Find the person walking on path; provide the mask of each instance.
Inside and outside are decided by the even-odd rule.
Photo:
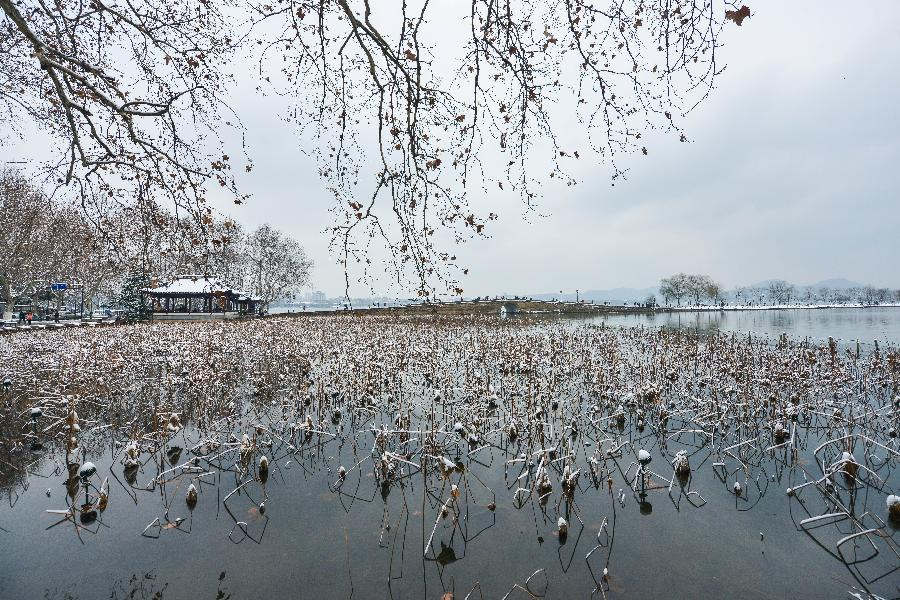
[[[58,309],[54,314],[54,321],[55,323],[59,323],[60,321],[60,317]]]
[[[28,326],[31,326],[33,317],[33,313],[29,311],[25,316],[25,319]]]

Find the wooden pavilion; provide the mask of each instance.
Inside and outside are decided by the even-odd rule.
[[[141,289],[142,304],[150,309],[153,320],[196,320],[229,319],[256,314],[262,301],[245,292],[233,290],[217,280],[202,275],[182,275],[176,277],[171,283],[163,286]]]

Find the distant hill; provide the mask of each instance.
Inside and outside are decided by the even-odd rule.
[[[863,284],[842,278],[831,278],[833,279],[828,279],[809,285],[808,287],[819,289],[825,287],[833,289],[846,289],[864,287]]]
[[[648,296],[654,295],[658,302],[662,302],[658,286],[642,288],[633,288],[623,287],[600,290],[583,290],[578,295],[578,299],[601,304],[605,302],[616,305],[631,304],[637,302],[644,302]],[[845,292],[854,288],[858,290],[865,287],[863,284],[843,278],[831,278],[808,285],[794,284],[796,297],[800,297],[801,292],[806,295],[805,290],[830,290],[831,294],[838,292]],[[527,296],[538,300],[545,300],[576,301],[576,295],[574,291],[563,293],[543,293]],[[739,287],[758,290],[760,294],[764,294],[772,282],[778,279],[769,279],[746,286]],[[726,301],[734,300],[734,287],[722,290]]]
[[[742,285],[737,287],[743,287],[761,289],[765,289],[769,287],[771,283],[776,281],[781,281],[777,279],[769,279],[750,284],[745,286]]]

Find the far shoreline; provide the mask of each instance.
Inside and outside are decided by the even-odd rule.
[[[707,306],[657,307],[657,312],[711,312],[744,311],[756,310],[760,311],[773,310],[811,310],[834,309],[865,309],[888,308],[900,308],[900,303],[865,304],[857,303],[847,304],[794,304],[772,305],[759,305],[743,306],[739,305]]]
[[[346,314],[359,315],[505,315],[622,315],[648,315],[672,313],[801,310],[852,309],[900,308],[900,303],[864,304],[858,303],[836,304],[794,304],[742,306],[729,304],[716,306],[704,305],[662,306],[600,304],[581,302],[517,299],[498,299],[423,303],[394,306],[374,306],[269,312],[265,318]]]

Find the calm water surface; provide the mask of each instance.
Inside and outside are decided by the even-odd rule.
[[[126,481],[107,450],[93,457],[111,481],[111,503],[100,519],[77,533],[73,524],[43,510],[66,508],[64,478],[54,475],[52,459],[32,465],[27,489],[17,488],[0,514],[3,551],[0,555],[0,596],[4,598],[440,598],[444,589],[455,588],[461,598],[478,582],[485,598],[500,598],[539,569],[545,570],[531,581],[534,591],[547,598],[588,598],[595,585],[588,564],[599,577],[609,559],[609,596],[615,598],[842,598],[859,583],[833,552],[833,544],[851,528],[827,527],[810,536],[799,531],[798,521],[825,509],[819,497],[807,496],[808,507],[785,495],[784,490],[805,480],[788,466],[787,452],[754,457],[749,478],[736,477],[750,488],[744,498],[729,492],[735,477],[721,478],[710,465],[716,458],[702,451],[693,456],[694,476],[684,490],[698,490],[706,504],[693,506],[677,481],[671,497],[663,488],[651,491],[643,505],[631,494],[621,474],[614,475],[612,495],[602,487],[577,495],[578,508],[585,521],[583,526],[570,514],[571,528],[565,543],[560,543],[551,502],[546,516],[529,504],[517,509],[503,475],[503,461],[515,457],[515,448],[482,454],[483,463],[468,460],[470,477],[456,477],[465,499],[461,529],[454,534],[443,521],[428,557],[421,556],[438,510],[438,497],[422,499],[421,481],[413,478],[384,492],[369,472],[351,474],[340,491],[334,489],[336,464],[353,464],[349,445],[326,444],[300,462],[282,458],[266,486],[265,514],[258,513],[264,490],[256,481],[224,504],[221,499],[241,481],[230,472],[216,472],[202,488],[196,509],[189,512],[184,501],[185,485],[153,486],[143,471],[132,484]],[[871,587],[888,595],[897,593],[900,566],[883,553],[862,569],[874,582]],[[659,446],[646,438],[639,446],[653,451],[653,466],[671,475]],[[605,543],[587,562],[584,556],[596,546],[604,517],[608,531],[598,539]],[[159,517],[162,526],[141,535],[146,526]],[[627,494],[623,505],[613,498],[624,487]],[[813,461],[806,451],[800,458],[807,465]],[[582,460],[592,447],[578,449]],[[434,493],[446,499],[449,487]],[[529,597],[519,589],[511,598]],[[738,464],[729,459],[729,472]]]
[[[583,472],[571,507],[560,496],[561,462],[552,468],[553,493],[547,505],[531,500],[518,505],[514,490],[530,479],[517,457],[534,449],[497,431],[476,454],[464,443],[451,440],[449,457],[461,467],[445,476],[432,472],[425,490],[421,473],[401,477],[387,486],[377,483],[373,428],[393,423],[393,414],[345,409],[327,437],[290,434],[280,408],[272,405],[216,426],[223,441],[233,432],[257,431],[259,446],[244,472],[234,451],[221,456],[207,448],[190,451],[208,437],[188,425],[154,452],[143,451],[139,471],[124,473],[121,447],[100,426],[84,432],[81,445],[98,468],[94,483],[109,479],[109,505],[97,520],[76,524],[56,512],[68,508],[66,454],[52,443],[42,451],[5,451],[0,472],[0,599],[184,598],[271,598],[440,599],[445,590],[454,590],[457,598],[522,598],[842,598],[864,586],[884,597],[900,596],[900,558],[890,552],[900,533],[884,524],[884,496],[900,486],[896,460],[883,448],[854,441],[848,446],[877,472],[881,487],[838,488],[836,495],[866,525],[884,532],[877,555],[855,542],[838,554],[835,543],[856,530],[846,522],[803,530],[800,520],[836,510],[815,490],[791,498],[784,491],[815,477],[819,467],[813,452],[821,441],[835,435],[831,414],[808,411],[798,424],[795,456],[786,448],[770,450],[767,431],[745,434],[760,441],[725,453],[695,429],[703,409],[673,414],[664,429],[641,426],[633,412],[620,430],[611,424],[584,429],[563,446]],[[705,313],[606,318],[606,324],[663,325],[800,337],[898,340],[898,309]],[[669,487],[657,477],[644,497],[629,488],[639,447],[651,453],[650,470],[671,478],[673,453],[687,450],[694,475]],[[621,453],[605,462],[609,479],[592,480],[586,471],[592,457],[603,456],[613,438],[627,442]],[[576,410],[589,414],[594,401],[580,378],[563,384]],[[459,486],[458,521],[437,518],[453,484]],[[191,480],[200,488],[197,506],[190,511],[183,498]],[[21,412],[4,409],[4,420],[24,429],[30,427]],[[268,480],[261,483],[256,465],[264,453],[271,461]],[[568,425],[571,417],[553,413],[547,418],[557,430]],[[568,536],[560,538],[556,521],[561,514],[569,520]],[[349,470],[342,483],[336,472],[341,464]],[[736,480],[745,486],[740,496],[732,492]],[[409,458],[418,464],[422,447]],[[609,581],[600,581],[608,564]],[[836,449],[824,454],[834,461]]]
[[[613,315],[595,319],[612,325],[691,328],[697,330],[716,330],[740,333],[750,332],[773,339],[786,332],[790,337],[801,339],[825,340],[832,337],[846,344],[852,343],[871,344],[876,340],[881,344],[900,345],[900,307],[874,307],[869,308],[792,309],[778,310],[692,311],[681,311],[643,315]]]

